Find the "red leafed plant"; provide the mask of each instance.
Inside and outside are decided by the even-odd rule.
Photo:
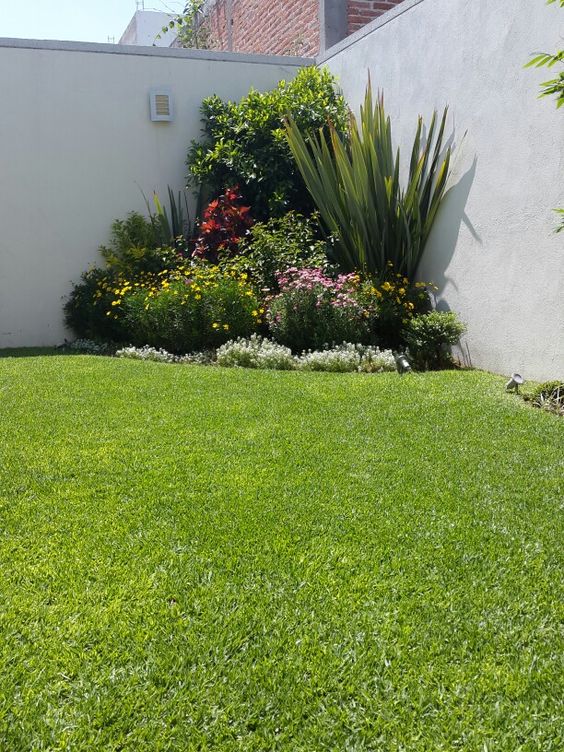
[[[203,220],[200,225],[200,233],[197,239],[193,256],[217,263],[220,256],[234,256],[238,251],[239,243],[247,234],[254,221],[249,214],[251,208],[242,204],[242,198],[238,185],[228,189],[221,195],[210,203],[204,211]]]

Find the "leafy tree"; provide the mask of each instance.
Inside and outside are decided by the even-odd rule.
[[[187,0],[182,13],[177,15],[169,22],[168,26],[163,27],[162,31],[158,38],[172,30],[176,30],[178,42],[182,48],[203,49],[210,49],[213,45],[212,35],[204,11],[204,7],[206,0]]]

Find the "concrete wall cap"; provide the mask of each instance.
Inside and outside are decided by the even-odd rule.
[[[300,67],[306,67],[314,65],[315,61],[311,58],[275,55],[263,55],[231,52],[174,48],[150,47],[97,43],[50,40],[0,38],[0,48],[8,48],[106,54],[139,56],[144,57],[160,57],[193,60],[210,60],[218,62],[241,63],[266,65],[270,64]]]

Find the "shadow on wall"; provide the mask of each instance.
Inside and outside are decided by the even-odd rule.
[[[424,254],[422,264],[423,269],[432,269],[432,280],[442,291],[448,282],[456,289],[458,289],[452,280],[447,276],[446,272],[455,252],[462,224],[466,226],[475,240],[481,245],[482,241],[465,210],[476,173],[478,157],[474,157],[472,165],[456,184],[449,188],[445,194],[434,224],[434,228],[429,239],[427,248]]]
[[[428,277],[442,292],[448,283],[457,291],[458,287],[446,273],[456,249],[462,223],[466,226],[474,239],[481,245],[482,241],[466,212],[466,207],[477,169],[477,157],[474,157],[471,167],[462,176],[445,194],[444,198],[435,221],[435,225],[423,258],[424,276]],[[473,366],[470,351],[466,342],[462,341],[459,347],[454,349],[463,363],[468,367]],[[435,308],[440,311],[451,311],[450,305],[447,300],[441,297],[435,297]]]

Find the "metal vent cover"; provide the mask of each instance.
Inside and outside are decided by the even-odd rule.
[[[173,119],[173,107],[172,94],[169,88],[165,87],[150,89],[150,113],[152,122],[171,122]]]

